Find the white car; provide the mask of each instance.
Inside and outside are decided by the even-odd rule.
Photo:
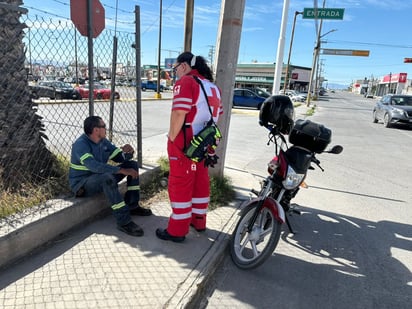
[[[291,96],[291,100],[294,102],[305,102],[307,99],[307,94],[298,92],[295,91]]]
[[[289,96],[293,102],[305,102],[307,97],[306,95],[298,92],[299,91],[293,90],[286,90],[284,93],[282,89],[279,93],[280,94]]]

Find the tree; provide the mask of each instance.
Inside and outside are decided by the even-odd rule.
[[[0,47],[1,51],[0,64],[0,189],[5,190],[16,191],[24,188],[26,184],[40,184],[55,174],[54,170],[55,156],[47,149],[44,139],[47,139],[40,115],[36,115],[37,105],[32,102],[28,88],[27,73],[24,66],[25,60],[25,47],[22,40],[26,26],[19,21],[21,14],[28,11],[18,6],[24,3],[20,0],[4,0],[0,4]]]

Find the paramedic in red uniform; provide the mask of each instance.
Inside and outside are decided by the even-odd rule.
[[[211,117],[207,102],[201,87],[193,76],[198,77],[205,89],[215,123],[223,112],[219,88],[213,82],[212,72],[203,57],[196,56],[189,52],[184,52],[178,56],[174,71],[178,78],[173,89],[173,99],[167,147],[170,169],[168,185],[168,191],[172,209],[171,215],[166,229],[156,229],[157,238],[179,242],[184,241],[191,225],[199,232],[206,230],[206,215],[209,201],[210,187],[207,160],[196,163],[184,155],[184,150],[189,144],[193,136],[202,130]],[[209,154],[213,156],[214,152]]]

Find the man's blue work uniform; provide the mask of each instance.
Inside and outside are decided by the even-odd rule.
[[[72,191],[78,196],[90,196],[103,191],[109,201],[118,225],[123,226],[131,222],[130,211],[139,208],[140,189],[139,182],[139,177],[134,179],[130,176],[127,176],[127,191],[123,199],[118,187],[118,183],[126,176],[118,173],[121,168],[132,168],[138,171],[138,165],[136,161],[131,160],[132,154],[123,153],[121,149],[117,147],[105,138],[97,143],[93,142],[86,134],[82,134],[74,143],[72,147],[71,159],[69,175],[69,183]],[[107,164],[110,160],[121,164],[116,166]]]

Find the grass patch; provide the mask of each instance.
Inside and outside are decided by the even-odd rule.
[[[313,106],[307,110],[305,115],[307,116],[311,116],[315,113],[316,105]]]
[[[168,200],[167,183],[167,177],[169,173],[169,165],[167,157],[160,157],[157,162],[159,165],[159,171],[156,173],[154,173],[151,179],[143,185],[141,185],[141,199],[140,203],[142,206],[146,206],[151,203],[155,200]]]
[[[159,172],[154,174],[151,180],[145,185],[141,187],[141,192],[142,196],[141,201],[141,206],[147,206],[157,201],[164,201],[168,200],[167,183],[167,179],[170,170],[167,158],[161,157],[157,162],[160,168]],[[226,177],[221,178],[217,177],[210,177],[210,197],[209,210],[217,209],[220,206],[227,205],[235,199],[235,192],[231,182],[230,178]]]
[[[225,177],[211,177],[210,182],[210,196],[209,211],[217,208],[220,206],[227,205],[235,199],[235,192],[230,178],[223,176]]]
[[[43,203],[50,199],[63,194],[68,194],[70,190],[67,182],[69,166],[69,161],[64,157],[58,155],[54,168],[56,174],[61,176],[45,180],[41,185],[33,185],[28,183],[23,186],[25,189],[18,192],[11,192],[7,190],[0,192],[0,218],[4,218],[15,213],[24,211],[24,210]]]

